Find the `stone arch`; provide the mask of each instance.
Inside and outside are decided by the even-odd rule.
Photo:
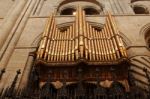
[[[145,33],[147,33],[150,29],[150,23],[148,23],[142,27],[140,31],[140,36],[144,37]]]
[[[60,15],[74,15],[74,12],[77,10],[73,7],[72,6],[64,8],[60,11]]]
[[[131,0],[131,3],[139,1],[150,1],[148,0]]]
[[[60,13],[65,9],[70,8],[76,9],[78,4],[76,4],[80,1],[81,2],[80,5],[81,5],[83,9],[85,9],[90,8],[95,10],[93,11],[97,11],[95,12],[100,13],[103,9],[103,5],[98,2],[95,0],[65,0],[61,2],[60,2],[59,6],[57,8],[57,12]],[[81,3],[85,2],[88,4],[84,4],[84,5]]]
[[[85,12],[86,15],[96,15],[100,14],[100,11],[94,7],[92,6],[88,6],[83,8]]]
[[[132,7],[135,14],[149,14],[148,8],[146,6],[138,4],[133,4]]]
[[[82,1],[86,2],[90,2],[98,5],[101,6],[101,4],[96,0],[62,0],[59,4],[58,8],[63,5],[71,2]]]
[[[140,31],[140,38],[141,36],[144,41],[145,39],[145,42],[148,48],[150,48],[150,23],[149,23],[145,25],[144,25]]]

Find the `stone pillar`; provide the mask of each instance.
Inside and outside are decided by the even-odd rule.
[[[45,0],[41,0],[39,5],[37,9],[36,15],[39,15],[42,7],[44,3]]]
[[[2,88],[4,86],[10,86],[11,83],[13,78],[14,78],[15,75],[12,74],[16,72],[16,71],[17,70],[13,69],[11,64],[9,64],[13,61],[11,60],[10,62],[10,57],[11,59],[13,54],[11,53],[14,53],[15,47],[22,33],[22,31],[23,31],[29,17],[31,12],[32,11],[36,0],[18,0],[21,1],[27,1],[27,3],[26,3],[24,8],[21,12],[21,14],[20,14],[18,19],[17,20],[17,24],[16,22],[14,27],[17,28],[13,31],[10,32],[13,32],[13,36],[10,43],[9,44],[6,51],[5,52],[1,60],[0,61],[0,68],[6,68],[6,72],[2,79],[3,80],[2,84],[0,81],[0,87]],[[24,65],[19,65],[21,66],[16,68],[20,68],[18,69],[23,68],[24,68]],[[20,78],[19,77],[18,82],[20,82]],[[1,44],[1,40],[0,38],[0,42]]]
[[[142,56],[138,55],[140,56],[135,56],[131,58],[130,59],[130,65],[131,63],[130,71],[134,77],[134,78],[136,85],[144,89],[146,88],[147,90],[149,88],[149,84],[150,84],[147,77],[146,76],[146,72],[145,74],[144,69],[147,69],[148,72],[150,72],[150,56],[148,56],[140,55]]]
[[[11,42],[10,42],[4,55],[3,56],[3,57],[0,62],[0,68],[6,68],[7,65],[9,61],[10,57],[13,52],[16,45],[18,41],[25,26],[27,22],[28,18],[29,17],[32,10],[34,6],[36,0],[27,0],[28,2],[26,6],[25,5],[25,10],[24,8],[20,16],[19,17],[20,20],[19,21],[16,26],[18,28],[13,32],[15,32],[12,39],[11,38]],[[1,38],[0,41],[1,43]]]
[[[14,25],[14,24],[18,18],[25,5],[28,0],[17,0],[19,1],[15,1],[17,2],[13,5],[16,6],[13,10],[12,9],[10,13],[8,13],[8,14],[4,20],[2,25],[1,23],[0,34],[0,51],[2,47],[8,36]]]
[[[31,54],[29,54],[29,56],[24,70],[22,75],[21,80],[18,87],[19,87],[19,89],[25,88],[27,85],[31,71],[34,61],[34,56],[31,52]]]

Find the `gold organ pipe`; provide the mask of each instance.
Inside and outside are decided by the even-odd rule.
[[[114,27],[115,25],[117,35],[116,35],[118,39],[119,43],[120,41],[119,45],[121,50],[122,56],[127,57],[126,49],[123,42],[122,38],[119,36],[119,32],[117,28],[118,27],[115,21],[114,17],[110,16],[111,17],[113,22],[114,22]]]
[[[87,28],[86,24],[87,24],[85,17],[85,12],[83,12],[83,21],[84,19],[83,24],[83,29],[84,41],[84,45],[85,49],[84,47],[85,53],[85,59],[88,59],[88,45],[87,32]]]
[[[53,17],[51,28],[50,26],[49,37],[50,41],[47,49],[48,49],[48,62],[50,60],[52,48],[53,44],[52,46],[52,37],[54,33],[54,31],[52,31],[56,28],[55,25],[55,21]]]
[[[106,28],[106,36],[105,34],[106,37],[108,49],[110,60],[114,60],[113,57],[113,53],[112,55],[113,48],[111,44],[110,35],[109,34],[110,32],[108,28],[107,21],[106,22],[105,26]]]
[[[107,24],[108,22],[108,27],[110,31],[110,34],[114,48],[114,52],[116,56],[116,58],[120,58],[119,50],[117,44],[116,40],[114,36],[115,36],[111,27],[111,24],[109,19],[107,18],[106,17]]]
[[[47,60],[48,56],[49,45],[50,43],[50,39],[48,37],[48,39],[45,52],[44,55],[44,60]]]
[[[61,61],[61,52],[62,40],[62,32],[60,30],[59,35],[59,43],[58,54],[57,61]]]
[[[105,32],[105,37],[107,50],[108,55],[107,55],[109,60],[112,60],[113,59],[111,49],[110,45],[111,46],[109,41],[108,38],[109,38],[108,33],[109,32],[106,25],[108,24],[106,22],[104,30]]]
[[[100,40],[101,40],[98,35],[99,31],[97,30],[95,35],[96,37],[97,46],[98,50],[97,48],[98,52],[99,59],[101,62],[102,59],[101,52],[102,54],[100,46]]]
[[[57,61],[58,54],[59,44],[59,39],[58,41],[59,35],[59,29],[57,27],[57,31],[56,34],[57,32],[56,39],[56,47],[54,55],[54,61]]]
[[[69,37],[68,45],[69,47],[68,46],[69,59],[67,60],[71,61],[71,56],[72,52],[71,54],[72,48],[71,49],[72,45],[71,44],[72,40],[71,42],[72,38],[71,36],[73,35],[71,34],[73,25],[70,26]]]
[[[90,41],[89,30],[89,24],[90,23],[86,22],[86,32],[87,38],[86,36],[87,40],[87,59],[90,58],[91,54],[90,56],[91,53],[90,52],[90,44],[89,39]]]
[[[79,18],[78,16],[79,20],[79,26],[78,24],[79,32],[79,46],[80,58],[81,58],[85,57],[82,55],[84,55],[83,50],[84,52],[84,46],[83,48],[84,44],[83,38],[84,40],[83,35],[83,21],[84,23],[83,14],[85,12],[83,12],[81,7],[79,7]]]
[[[63,55],[64,55],[63,51],[64,43],[64,39],[65,31],[62,32],[61,45],[61,50],[60,57],[60,61],[63,61]]]
[[[54,34],[55,32],[54,41],[54,45],[55,47],[53,49],[53,56],[52,60],[55,61],[56,61],[56,57],[55,59],[56,55],[57,48],[58,46],[57,45],[58,41],[57,40],[58,30],[57,27],[55,31]]]
[[[93,59],[95,62],[96,59],[96,54],[97,56],[96,52],[97,53],[96,51],[95,40],[95,29],[91,26],[92,39],[92,43],[93,53]]]
[[[66,39],[67,29],[64,33],[63,42],[62,46],[63,44],[62,49],[62,61],[66,60],[65,59],[65,51]]]
[[[63,61],[65,61],[66,53],[66,41],[68,29],[66,29],[66,32],[65,30],[63,41],[64,41],[63,44],[64,42],[63,51]]]
[[[75,24],[73,22],[72,33],[71,31],[72,36],[70,37],[72,37],[71,44],[72,45],[71,50],[71,54],[72,52],[71,56],[71,60],[74,61],[75,57]]]
[[[64,32],[61,32],[60,43],[60,49],[59,56],[60,54],[59,61],[62,61],[62,56],[63,53],[62,49],[63,51],[62,47],[63,49],[63,44]]]
[[[67,36],[69,29],[66,30],[65,38],[63,39],[65,39],[64,42],[64,61],[68,60],[67,59],[67,45],[68,47],[67,42]]]
[[[109,28],[108,18],[106,18],[106,27],[108,31],[107,32],[109,38],[110,44],[110,46],[112,50],[111,51],[113,59],[113,60],[117,60],[116,59],[115,47],[113,43],[113,38],[111,37],[114,37],[110,34],[112,34],[111,28]]]
[[[49,41],[49,34],[50,36],[49,32],[51,28],[49,27],[53,25],[53,19],[54,19],[53,15],[52,15],[49,21],[49,25],[48,23],[47,26],[43,34],[44,34],[43,42],[42,47],[43,45],[43,50],[41,54],[41,58],[42,56],[46,57],[45,56],[44,54],[46,54],[44,53],[48,54],[48,50],[47,46],[50,46],[48,45],[47,44],[47,38]],[[43,52],[45,51],[45,53]],[[48,43],[49,43],[49,42],[48,41]]]
[[[98,36],[99,30],[96,30],[96,35],[95,33],[96,39],[97,46],[96,44],[97,48],[98,54],[98,58],[100,58],[97,60],[101,61],[102,59],[101,55],[101,51],[99,42],[100,40]]]
[[[53,34],[51,38],[52,42],[52,46],[51,57],[50,61],[54,61],[54,54],[56,47],[56,38],[55,40],[56,36],[57,30],[56,32],[57,28],[56,30],[56,25],[54,25],[53,32],[52,30]]]
[[[117,40],[117,45],[122,56],[124,56],[124,54],[123,43],[120,41],[119,36],[118,29],[117,31],[115,23],[111,15],[109,13],[109,20],[110,18],[112,28],[115,34],[116,42]]]
[[[52,18],[53,20],[53,15],[50,15],[50,16],[46,24],[42,38],[39,48],[37,58],[42,58],[43,54],[44,54],[44,50],[46,45],[45,46],[47,37],[48,36],[49,28],[51,24]]]
[[[87,29],[88,39],[88,44],[89,56],[89,60],[92,60],[92,56],[91,43],[91,39],[90,30],[90,26],[87,22],[87,27],[88,31]]]
[[[67,42],[66,46],[67,44],[66,52],[66,56],[67,56],[65,60],[68,61],[69,61],[69,42],[70,38],[69,40],[70,34],[70,27],[72,26],[69,26],[67,34],[67,39],[66,44]]]
[[[95,30],[95,36],[94,34],[95,38],[95,42],[96,52],[97,60],[101,60],[100,55],[99,45],[98,42],[98,38],[97,34],[98,30]]]
[[[108,49],[107,42],[106,38],[107,39],[105,35],[106,35],[106,26],[104,26],[103,30],[103,34],[104,42],[105,50],[107,58],[107,61],[111,60],[110,59]]]
[[[93,40],[92,35],[92,28],[90,24],[89,27],[89,34],[90,40],[89,41],[90,45],[90,49],[91,53],[90,51],[91,55],[91,61],[92,61],[94,56],[93,55],[93,45],[92,38]]]
[[[102,29],[101,34],[102,41],[101,45],[102,43],[102,48],[104,52],[104,61],[107,61],[108,59],[107,55],[107,51],[105,50],[107,50],[105,44],[106,46],[105,42],[106,44],[104,36],[104,29]]]
[[[65,55],[65,61],[68,61],[69,55],[69,40],[70,30],[70,26],[67,30],[66,37],[66,43],[65,48],[66,46]]]
[[[96,31],[94,27],[93,29],[93,40],[95,51],[95,58],[96,56],[95,60],[99,60],[98,50],[98,46],[96,41],[97,41],[96,35]]]
[[[57,61],[60,61],[61,57],[61,44],[62,32],[60,30],[59,35],[59,43],[58,54]]]
[[[54,54],[53,57],[53,61],[56,61],[56,56],[57,58],[56,53],[57,55],[58,42],[57,37],[58,39],[58,28],[56,26],[56,30],[54,38],[55,44]]]
[[[114,60],[113,51],[114,49],[112,45],[111,41],[110,37],[111,39],[110,34],[110,29],[109,31],[107,20],[106,23],[106,35],[108,43],[109,51],[110,56],[111,60]]]
[[[102,31],[100,31],[98,32],[99,44],[101,52],[101,60],[104,61],[105,59],[104,51],[103,44],[102,35]]]
[[[50,32],[51,36],[49,37],[51,42],[50,41],[51,47],[49,49],[49,54],[50,58],[49,61],[52,61],[53,57],[53,55],[54,51],[53,53],[54,47],[53,47],[55,44],[54,37],[56,33],[55,34],[56,30],[56,26],[55,21],[54,19],[54,23],[52,28]]]
[[[90,24],[90,29],[91,39],[91,43],[92,55],[92,60],[95,60],[96,56],[95,58],[95,52],[94,41],[93,32],[94,34],[92,26]]]
[[[78,54],[79,51],[78,50],[79,44],[79,40],[78,42],[79,36],[78,38],[79,34],[79,6],[76,14],[75,25],[75,32],[76,36],[75,37],[75,55],[76,61],[79,57],[79,52]]]
[[[71,41],[72,43],[71,39],[72,27],[71,25],[70,28],[68,39],[68,47],[69,45],[68,50],[68,55],[69,53],[68,57],[68,61],[71,61]]]

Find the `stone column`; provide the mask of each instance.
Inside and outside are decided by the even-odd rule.
[[[8,36],[14,25],[14,24],[18,18],[25,5],[28,0],[17,0],[15,5],[13,6],[17,6],[13,8],[15,9],[11,10],[10,14],[9,12],[8,14],[4,20],[2,25],[1,23],[0,32],[0,51],[2,47]]]
[[[144,88],[148,90],[149,86],[148,86],[150,83],[148,80],[148,76],[147,78],[146,73],[144,70],[145,68],[148,72],[149,74],[150,70],[150,56],[138,55],[140,56],[135,56],[131,58],[130,59],[130,63],[131,65],[130,70],[131,74],[135,77],[134,78],[136,85],[144,89]]]
[[[36,0],[18,0],[21,1],[27,1],[27,2],[24,8],[21,12],[21,14],[20,14],[18,19],[16,20],[19,21],[19,22],[15,24],[16,29],[12,32],[14,32],[14,34],[11,40],[11,41],[8,46],[7,49],[4,54],[0,62],[0,68],[6,68],[6,72],[2,79],[3,80],[3,84],[2,82],[1,84],[0,82],[0,87],[7,86],[9,86],[11,84],[12,80],[12,79],[14,76],[15,75],[11,75],[17,70],[13,71],[15,70],[11,70],[12,69],[12,65],[10,64],[9,64],[11,56],[15,49],[15,47],[19,39],[26,24],[32,10],[34,6]],[[22,65],[18,68],[24,68],[24,65]],[[18,82],[20,82],[20,78],[19,77]],[[10,70],[10,71],[7,72],[7,70]],[[4,83],[5,82],[6,82],[8,83]],[[0,41],[1,43],[1,39]]]
[[[18,41],[25,26],[27,22],[28,18],[29,17],[32,10],[34,6],[36,0],[27,0],[28,2],[26,6],[25,5],[25,10],[24,8],[20,16],[19,17],[19,21],[15,27],[17,27],[14,32],[15,32],[12,39],[7,48],[7,49],[4,54],[3,57],[0,62],[0,68],[4,68],[5,66],[5,69],[9,61],[10,57],[13,52],[16,45]],[[1,38],[0,41],[1,43]]]
[[[36,15],[39,15],[42,7],[44,3],[45,0],[41,0],[39,5],[37,9]]]
[[[29,56],[24,70],[22,75],[21,80],[18,87],[19,87],[19,89],[25,88],[27,85],[31,71],[34,61],[34,54],[30,53],[32,54],[29,54]]]

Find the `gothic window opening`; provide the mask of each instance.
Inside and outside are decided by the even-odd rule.
[[[133,8],[133,9],[136,15],[137,14],[149,14],[149,13],[147,9],[148,8],[145,8],[141,6],[136,6],[134,7]]]
[[[98,15],[99,13],[96,9],[92,8],[85,8],[84,10],[86,15]]]
[[[76,10],[72,8],[69,8],[62,10],[60,14],[61,15],[75,15],[76,11]]]

